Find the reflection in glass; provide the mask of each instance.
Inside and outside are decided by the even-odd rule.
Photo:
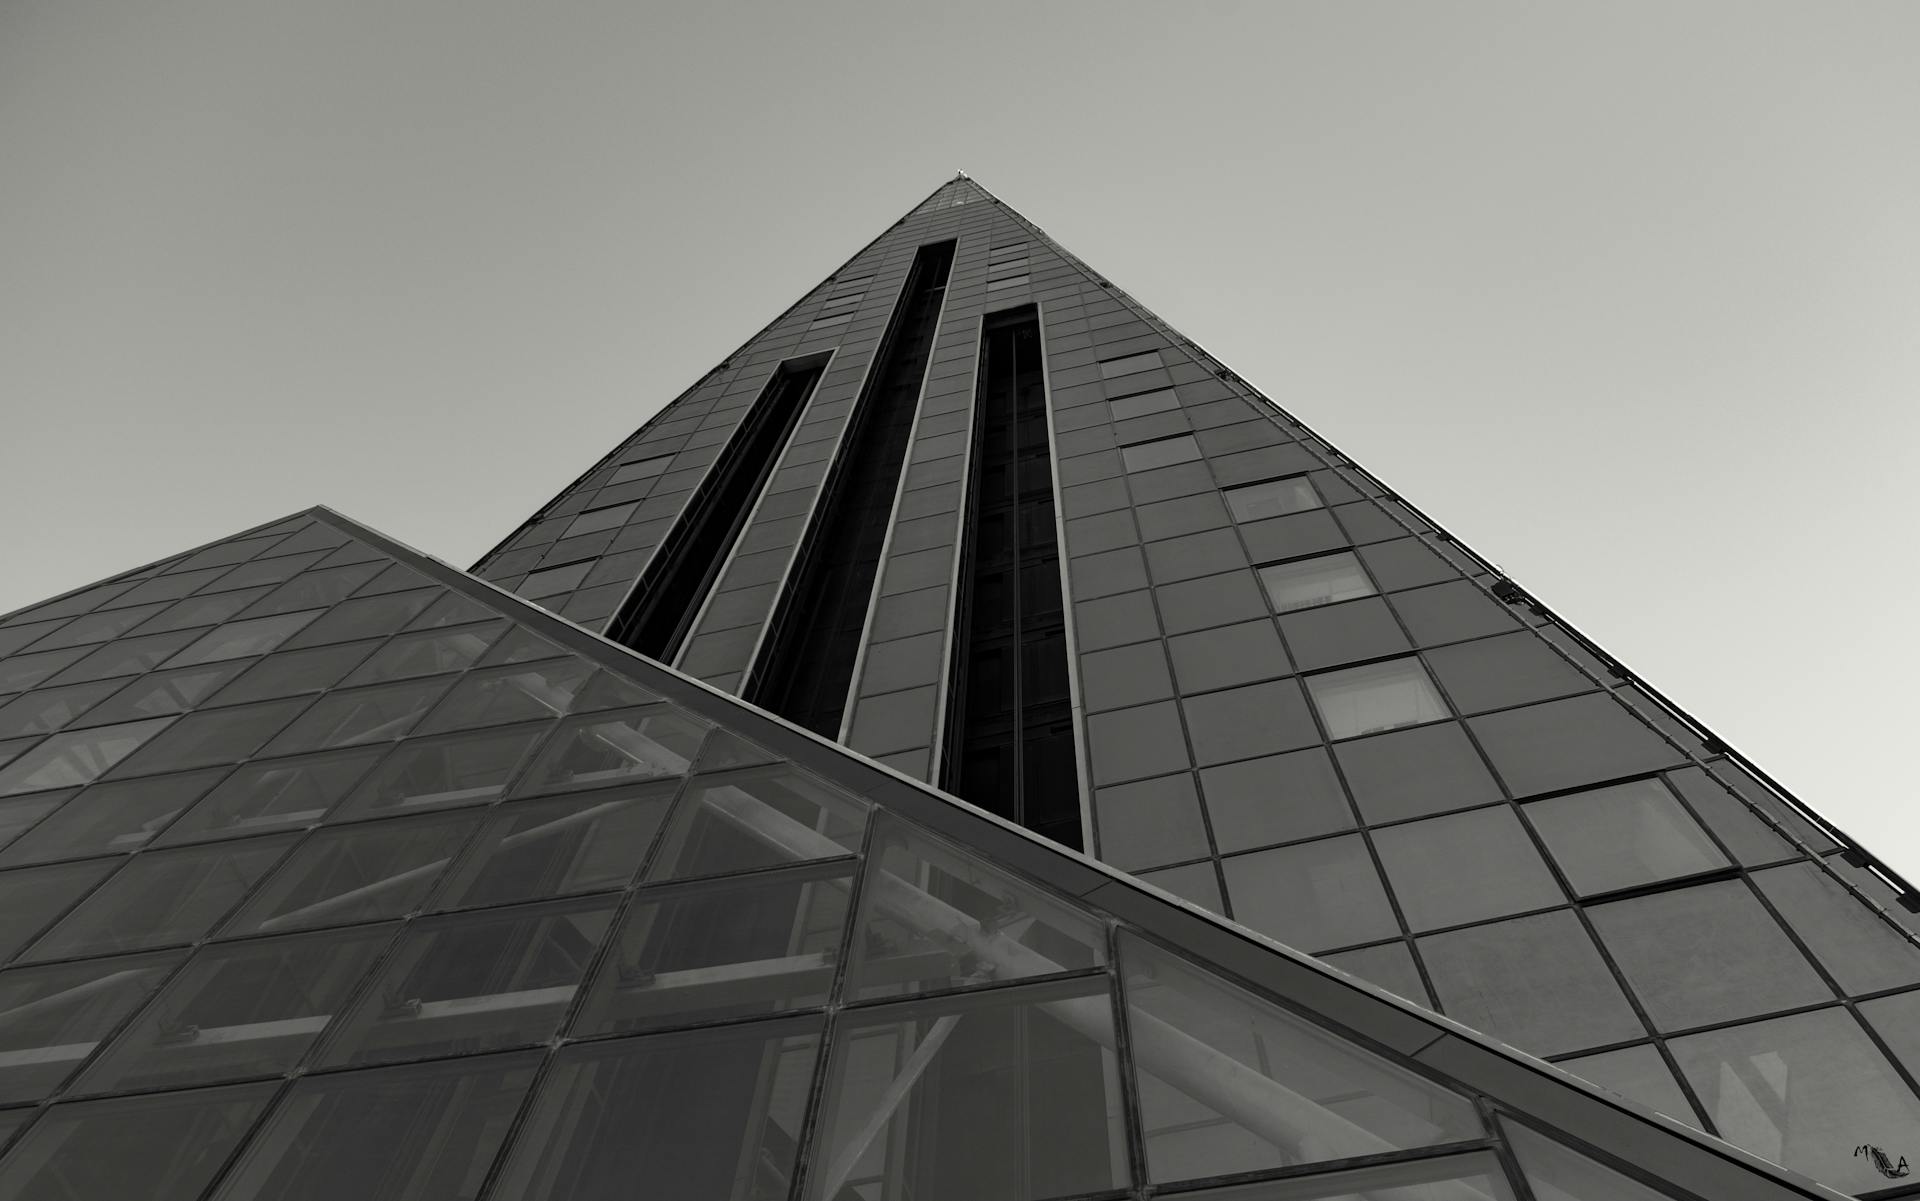
[[[157,843],[161,845],[241,836],[316,824],[365,773],[384,752],[383,746],[289,759],[251,762],[236,770],[208,796],[166,830]]]
[[[127,684],[108,700],[85,714],[81,724],[90,726],[180,713],[191,709],[247,666],[243,663],[224,663],[149,674]]]
[[[1444,718],[1451,715],[1417,658],[1404,658],[1310,676],[1305,680],[1331,739],[1340,739]]]
[[[225,927],[227,934],[282,931],[402,916],[417,909],[478,822],[473,815],[461,814],[420,819],[379,822],[322,830],[305,840]]]
[[[209,632],[174,656],[171,666],[190,666],[268,653],[320,615],[317,611],[305,611],[232,622]]]
[[[117,1025],[141,1003],[180,960],[179,952],[22,969],[0,973],[0,1104],[41,1099],[63,1082]]]
[[[435,908],[459,908],[533,900],[625,886],[638,871],[672,800],[673,788],[655,786],[649,790],[621,792],[616,795],[508,805],[496,811],[435,902]]]
[[[564,723],[518,789],[521,794],[590,787],[685,773],[707,726],[670,708],[655,708],[577,718]]]
[[[806,1197],[821,1201],[857,1196],[874,1201],[969,1201],[988,1197],[1010,1201],[1086,1193],[1127,1185],[1120,1103],[1117,1098],[1111,1003],[1105,976],[844,1011],[837,1031],[816,1149],[808,1167]]]
[[[1649,779],[1532,802],[1524,810],[1578,896],[1586,896],[1727,867],[1727,859],[1660,780]]]
[[[553,1198],[624,1197],[634,1192],[636,1182],[670,1184],[674,1197],[738,1201],[786,1201],[819,1043],[818,1022],[762,1023],[707,1032],[575,1045],[557,1055],[490,1201],[546,1201]]]
[[[417,730],[423,734],[563,716],[570,710],[581,687],[593,669],[583,660],[569,658],[531,665],[476,671],[463,678]]]
[[[52,732],[67,724],[120,686],[114,682],[94,682],[32,692],[0,706],[0,738],[11,738]]]
[[[1150,1176],[1160,1182],[1349,1158],[1479,1137],[1481,1126],[1469,1100],[1376,1057],[1123,932],[1122,955]]]
[[[1655,1190],[1517,1122],[1505,1118],[1500,1123],[1537,1201],[1670,1201],[1667,1194]]]
[[[472,664],[502,630],[506,623],[498,621],[472,626],[399,635],[393,638],[344,681],[345,685],[352,686],[463,670]]]
[[[41,862],[98,854],[129,853],[147,844],[173,817],[202,796],[223,774],[216,770],[96,785],[0,853],[0,865]]]
[[[1322,557],[1261,567],[1258,574],[1276,610],[1286,612],[1374,595],[1376,591],[1357,558],[1349,551]]]
[[[13,1201],[87,1201],[128,1198],[144,1201],[196,1201],[274,1094],[275,1084],[252,1084],[54,1106],[0,1161],[0,1196]]]
[[[397,747],[335,815],[335,819],[425,808],[485,803],[499,795],[530,748],[546,733],[548,726],[544,724],[432,738],[414,738]]]
[[[696,780],[688,789],[646,876],[653,881],[744,870],[849,854],[858,848],[870,806],[790,767],[784,766]]]
[[[1514,1201],[1513,1194],[1497,1161],[1491,1154],[1479,1152],[1306,1177],[1232,1186],[1178,1195],[1196,1201]]]
[[[139,749],[169,724],[170,718],[153,719],[53,735],[0,769],[0,796],[47,789],[72,787],[89,783]]]
[[[431,679],[415,682],[403,682],[329,693],[323,696],[269,746],[267,753],[277,755],[396,739],[404,735],[448,685],[445,679]]]
[[[64,912],[124,861],[120,860],[93,860],[47,867],[27,868],[0,873],[0,960],[4,960],[35,937],[55,918]]]

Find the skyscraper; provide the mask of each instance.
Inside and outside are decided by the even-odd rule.
[[[255,1197],[1119,1198],[1789,1198],[1900,1195],[1920,1152],[1920,964],[1907,885],[1415,508],[965,176],[944,185],[557,496],[466,575],[319,509],[0,618],[0,1198]]]

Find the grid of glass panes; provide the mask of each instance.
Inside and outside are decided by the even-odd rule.
[[[282,580],[177,647],[246,650],[218,686],[180,690],[171,657],[148,664],[165,691],[111,692],[174,708],[123,754],[78,749],[29,758],[66,730],[106,730],[79,713],[13,758],[30,769],[0,778],[12,814],[0,874],[8,963],[0,979],[0,1196],[67,1198],[518,1198],[603,1195],[649,1179],[672,1180],[690,1197],[936,1198],[1133,1195],[1139,1188],[1276,1174],[1324,1182],[1329,1194],[1420,1184],[1511,1197],[1501,1149],[1544,1186],[1638,1187],[1519,1124],[1488,1121],[1471,1096],[1353,1045],[1090,910],[880,810],[320,523],[293,523],[176,563],[137,587],[181,588],[200,563],[253,551],[219,567]],[[267,649],[255,623],[291,600],[344,591],[318,577],[349,563],[365,578]]]

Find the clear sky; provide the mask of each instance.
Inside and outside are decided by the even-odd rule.
[[[370,0],[3,0],[0,20],[0,611],[320,501],[462,566],[941,181],[963,168],[1393,485],[1910,876],[1920,876],[1920,821],[1905,760],[1920,684],[1911,490],[1920,470],[1920,5],[1825,3],[1244,3],[688,4]]]

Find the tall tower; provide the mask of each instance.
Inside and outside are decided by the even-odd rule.
[[[938,190],[593,467],[466,574],[323,508],[289,516],[0,618],[0,1200],[503,1201],[657,1195],[700,1201],[1194,1200],[1773,1201],[1920,1195],[1920,958],[1906,883],[1372,476],[963,175]]]

